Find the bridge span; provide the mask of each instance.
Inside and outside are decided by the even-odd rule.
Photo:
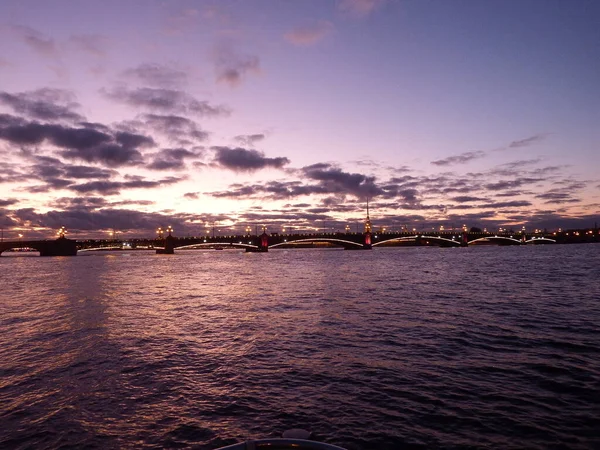
[[[31,248],[39,251],[41,256],[73,256],[80,252],[85,252],[122,249],[149,249],[161,254],[173,254],[175,249],[212,248],[220,249],[237,248],[252,252],[266,252],[270,249],[283,248],[297,248],[322,245],[335,246],[348,250],[369,250],[373,248],[397,245],[419,246],[466,247],[480,245],[511,245],[552,244],[557,243],[556,237],[542,236],[528,237],[524,234],[515,235],[465,232],[459,233],[411,233],[405,232],[389,233],[340,233],[314,233],[282,234],[278,233],[255,235],[214,236],[188,237],[175,237],[170,234],[166,237],[162,238],[128,240],[125,248],[125,241],[111,240],[82,240],[78,241],[67,239],[63,236],[54,240],[25,240],[0,242],[0,254],[8,249]]]
[[[78,248],[77,243],[75,240],[68,239],[62,236],[54,240],[30,240],[8,241],[4,241],[0,242],[0,256],[5,250],[29,248],[39,251],[40,256],[73,256],[77,255]]]

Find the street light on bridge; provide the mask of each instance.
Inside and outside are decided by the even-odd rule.
[[[168,235],[171,236],[171,235],[174,231],[173,227],[169,225],[167,228]]]

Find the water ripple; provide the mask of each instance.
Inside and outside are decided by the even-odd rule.
[[[279,435],[283,430],[296,427],[311,429],[319,439],[352,449],[493,448],[600,448],[600,409],[600,247],[575,245],[550,247],[441,249],[431,248],[379,249],[369,252],[308,250],[274,251],[261,255],[234,252],[182,251],[170,258],[142,252],[93,254],[71,258],[0,258],[9,277],[4,279],[0,313],[0,448],[185,448],[212,449],[244,439]]]

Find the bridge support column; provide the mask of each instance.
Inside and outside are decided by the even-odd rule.
[[[363,248],[366,249],[372,249],[372,241],[371,234],[368,230],[364,235],[364,241]]]
[[[174,239],[170,233],[165,239],[165,247],[163,248],[159,248],[156,250],[156,254],[174,254],[174,247],[175,249],[174,243]]]
[[[257,241],[257,246],[256,248],[252,248],[250,247],[246,248],[246,252],[268,252],[268,241],[269,237],[267,233],[263,231],[263,235],[258,236],[256,243]]]
[[[37,247],[40,252],[40,256],[77,256],[77,248],[76,241],[68,239],[62,236],[54,241],[52,241],[44,244]]]
[[[466,230],[465,229],[462,233],[461,244],[462,247],[467,247],[468,245],[468,234]]]
[[[268,252],[268,236],[266,232],[262,232],[264,233],[259,237],[258,251],[263,252]]]

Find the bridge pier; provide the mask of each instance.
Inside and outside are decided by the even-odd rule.
[[[265,230],[262,235],[258,236],[257,248],[248,247],[246,248],[246,252],[268,252],[268,243],[269,237]]]
[[[174,240],[175,240],[171,234],[169,234],[165,239],[165,247],[156,249],[156,254],[174,254]]]
[[[76,241],[68,239],[62,236],[54,241],[49,242],[44,245],[39,246],[40,256],[77,256],[77,248]]]
[[[370,231],[366,231],[364,235],[364,240],[363,249],[372,249],[372,242],[371,233]]]

